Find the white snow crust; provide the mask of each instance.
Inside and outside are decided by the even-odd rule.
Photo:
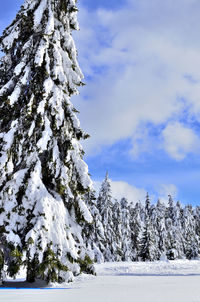
[[[200,275],[200,260],[164,260],[166,261],[144,262],[116,262],[108,263],[108,262],[95,265],[97,275],[102,276],[109,275],[118,276],[122,275],[131,276],[151,276],[180,275]]]
[[[166,262],[163,261],[150,263],[108,263],[95,265],[97,272],[97,277],[83,274],[75,278],[74,283],[56,284],[51,284],[50,289],[32,289],[14,290],[9,289],[0,290],[1,299],[5,302],[27,301],[32,302],[37,299],[44,302],[56,302],[54,301],[64,302],[68,301],[73,302],[77,302],[81,301],[86,302],[120,302],[124,301],[151,302],[198,302],[200,299],[199,287],[200,277],[200,261],[177,260]],[[20,287],[20,284],[13,283],[13,287]],[[43,285],[37,282],[37,286],[43,286]],[[24,280],[19,278],[19,281]],[[148,270],[148,276],[146,273]]]
[[[40,4],[34,13],[34,28],[36,31],[37,27],[41,24],[41,22],[43,15],[45,9],[47,4],[47,0],[42,0],[40,3]]]

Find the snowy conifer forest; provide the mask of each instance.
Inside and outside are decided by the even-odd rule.
[[[194,208],[190,205],[182,206],[180,202],[175,203],[169,194],[169,200],[167,205],[158,200],[157,203],[151,204],[148,193],[144,202],[139,201],[135,203],[131,202],[124,198],[119,201],[115,200],[112,196],[110,181],[107,174],[101,186],[99,194],[92,211],[94,219],[94,223],[90,227],[90,232],[88,229],[88,236],[91,240],[87,241],[87,245],[93,252],[93,257],[97,262],[122,261],[153,261],[166,259],[170,260],[179,259],[197,259],[200,254],[200,206]]]
[[[71,102],[71,96],[78,94],[79,87],[83,85],[83,76],[77,61],[77,52],[71,32],[78,29],[76,0],[26,0],[10,26],[5,29],[0,39],[0,47],[4,54],[0,60],[0,261],[0,279],[6,275],[14,278],[23,266],[27,270],[26,280],[33,283],[37,278],[49,282],[58,282],[71,281],[82,272],[94,274],[94,262],[134,261],[153,261],[163,259],[197,259],[200,254],[200,207],[182,206],[179,202],[175,203],[170,195],[168,206],[159,201],[155,204],[151,204],[148,194],[145,201],[129,201],[125,198],[113,201],[110,182],[107,173],[97,197],[95,194],[87,166],[83,159],[84,152],[79,140],[88,138],[88,134],[81,129],[76,110]]]

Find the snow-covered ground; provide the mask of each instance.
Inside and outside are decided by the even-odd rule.
[[[165,261],[145,262],[122,262],[104,263],[96,265],[96,269],[97,275],[102,276],[108,275],[109,276],[148,276],[181,276],[200,275],[200,260],[177,260],[173,261],[163,260]]]
[[[73,302],[123,302],[127,301],[144,302],[200,302],[200,291],[199,287],[200,281],[200,261],[194,261],[180,260],[178,261],[162,261],[151,263],[130,263],[126,262],[114,263],[107,263],[96,265],[97,277],[85,275],[78,276],[74,283],[61,285],[62,286],[53,285],[48,289],[0,289],[0,301],[22,302],[24,301],[35,302],[62,302],[66,301]]]

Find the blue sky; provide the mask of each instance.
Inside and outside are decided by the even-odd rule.
[[[160,196],[165,201],[168,193],[184,203],[200,204],[200,83],[200,43],[199,36],[200,20],[199,16],[200,4],[198,0],[168,0],[164,1],[156,0],[100,0],[79,0],[79,20],[81,30],[74,35],[79,54],[79,62],[85,77],[86,86],[80,90],[80,96],[73,97],[72,101],[80,112],[79,116],[82,126],[92,137],[83,144],[86,154],[85,159],[97,187],[108,169],[111,178],[114,195],[119,198],[125,195],[132,201],[139,199],[143,200],[147,190],[155,201]],[[1,3],[0,18],[0,32],[11,20],[24,0],[8,0]]]

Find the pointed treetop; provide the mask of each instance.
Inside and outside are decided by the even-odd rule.
[[[146,200],[146,205],[150,206],[150,200],[148,192],[147,191]]]
[[[174,202],[172,197],[169,193],[168,198],[169,196],[169,201],[168,202],[170,207],[174,206]]]
[[[107,204],[111,203],[112,195],[111,189],[111,185],[110,181],[108,177],[108,172],[106,172],[106,175],[101,185],[99,193],[99,198],[98,196],[99,203],[101,199],[102,203],[103,201],[103,204]]]
[[[161,203],[160,197],[159,199],[158,197],[157,204],[158,205],[162,204]]]
[[[127,209],[128,207],[128,202],[127,198],[123,197],[120,202],[121,204],[122,209]]]
[[[145,205],[146,215],[149,216],[150,208],[150,200],[148,192],[147,193],[145,203]]]

